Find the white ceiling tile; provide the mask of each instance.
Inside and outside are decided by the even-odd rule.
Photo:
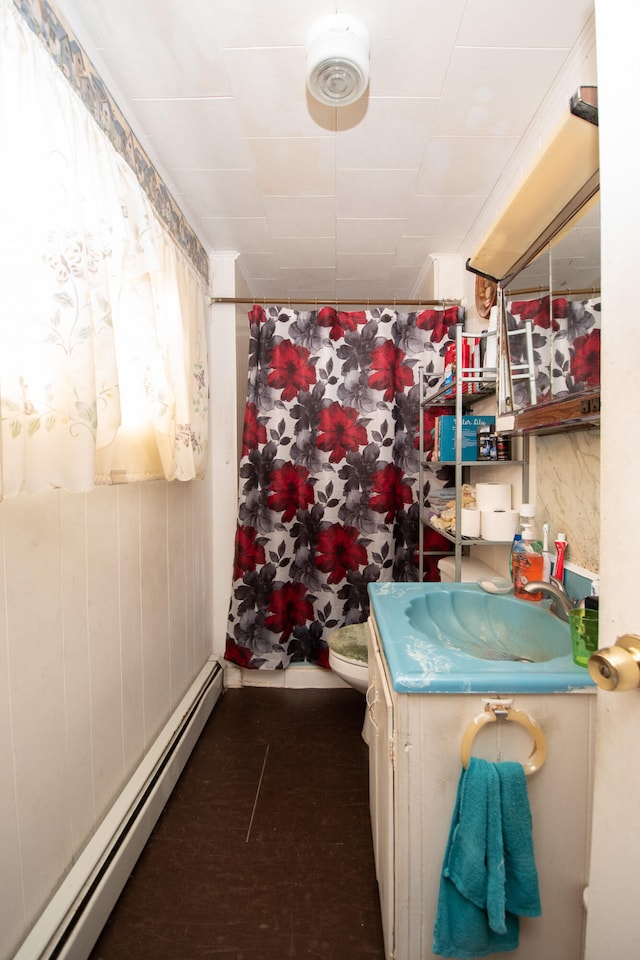
[[[483,137],[434,137],[429,140],[415,192],[420,195],[489,195],[517,144],[517,138]]]
[[[266,218],[231,218],[227,217],[213,218],[201,218],[202,231],[211,246],[211,250],[236,250],[248,253],[261,253],[272,250],[273,243]]]
[[[259,298],[270,299],[278,299],[282,298],[282,302],[286,302],[287,296],[284,295],[284,284],[282,279],[278,277],[270,279],[262,278],[250,278],[250,282],[251,296],[259,300]]]
[[[327,268],[294,268],[281,270],[281,274],[285,288],[289,291],[301,294],[303,290],[321,291],[330,288],[332,292],[335,288],[335,269]],[[311,297],[316,296],[315,292],[305,294]]]
[[[276,277],[279,273],[280,265],[278,257],[275,253],[249,253],[241,255],[239,262],[244,274],[258,278],[267,279]]]
[[[416,179],[416,170],[362,170],[339,170],[337,177],[337,217],[343,219],[382,218],[401,219],[407,216]]]
[[[409,236],[401,238],[398,243],[396,261],[397,266],[401,268],[424,264],[431,252],[448,253],[457,253],[464,236],[455,237],[431,236],[423,237],[413,237]]]
[[[180,169],[171,171],[172,177],[188,204],[197,199],[203,217],[260,217],[264,215],[261,197],[257,189],[254,171],[218,170],[188,170]]]
[[[475,136],[518,137],[523,134],[538,106],[544,98],[564,59],[562,51],[545,49],[456,48],[453,52],[433,130],[434,136]]]
[[[251,139],[246,142],[255,162],[258,187],[265,196],[322,196],[333,195],[335,191],[335,137],[322,138],[270,138]]]
[[[593,3],[589,0],[536,0],[535,4],[522,3],[514,4],[513,0],[475,0],[467,5],[456,41],[458,45],[494,47],[519,45],[516,41],[527,47],[571,47],[577,35],[593,14]]]
[[[325,238],[279,238],[274,241],[279,263],[283,269],[308,268],[334,269],[336,265],[335,238],[331,237]]]
[[[336,12],[335,0],[314,0],[312,5],[295,0],[278,0],[277,7],[272,3],[266,3],[262,0],[216,0],[215,6],[221,8],[222,13],[218,37],[219,46],[231,47],[304,45],[309,28],[316,19]]]
[[[391,97],[387,98],[369,97],[368,108],[359,124],[349,127],[343,117],[342,111],[338,110],[338,132],[336,136],[336,162],[338,168],[414,169],[420,166],[438,104],[437,99]]]
[[[338,253],[354,252],[359,253],[391,253],[395,251],[406,221],[399,219],[337,219],[336,224],[336,249]]]
[[[427,260],[418,265],[396,266],[392,268],[390,275],[390,285],[392,289],[396,291],[401,290],[405,291],[405,296],[412,296],[412,292],[420,277]]]
[[[451,237],[464,236],[483,205],[484,197],[468,197],[448,196],[446,197],[415,197],[405,228],[405,236],[434,236]]]
[[[338,254],[337,259],[337,279],[361,279],[384,280],[389,276],[394,259],[393,254]]]
[[[382,301],[411,294],[431,253],[459,253],[487,198],[495,188],[516,144],[551,91],[571,46],[591,34],[592,0],[401,0],[393,5],[389,0],[307,0],[90,0],[54,0],[106,82],[145,150],[210,251],[238,251],[248,286],[266,296],[324,298],[365,296]],[[340,110],[319,104],[305,89],[305,43],[310,23],[335,11],[359,17],[371,35],[371,77],[367,96]],[[580,82],[595,82],[595,55],[590,45],[582,57],[592,74]]]
[[[253,158],[244,139],[231,98],[212,99],[148,100],[136,102],[136,114],[142,123],[145,136],[149,138],[156,152],[161,151],[165,163],[169,168],[248,169],[253,168]]]
[[[411,288],[401,282],[391,290],[391,280],[352,279],[350,280],[336,280],[336,296],[342,299],[358,300],[366,308],[389,306],[393,307],[394,300],[398,301],[409,296]],[[351,309],[356,309],[354,305]]]
[[[332,236],[335,229],[335,197],[264,197],[264,206],[273,237],[323,237]]]
[[[134,0],[97,0],[76,2],[61,0],[61,12],[73,7],[72,25],[92,39],[87,45],[96,49],[86,51],[98,65],[108,64],[108,73],[127,97],[207,97],[228,95],[230,91],[223,65],[217,53],[217,28],[216,5],[204,0],[190,0],[189,4],[178,0]],[[149,64],[163,65],[161,69],[150,69]]]
[[[451,46],[455,39],[466,0],[402,0],[401,4],[387,1],[373,3],[369,0],[350,0],[348,10],[339,10],[359,17],[370,33],[371,47],[370,70],[370,95],[374,97],[439,97],[449,59]]]
[[[312,137],[335,131],[336,119],[336,108],[323,105],[308,94],[305,82],[305,48],[286,47],[279,48],[237,49],[225,50],[222,55],[229,75],[237,109],[247,137]]]

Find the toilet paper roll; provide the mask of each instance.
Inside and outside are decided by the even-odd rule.
[[[511,541],[517,529],[519,520],[519,515],[518,511],[512,510],[501,510],[489,511],[483,510],[481,513],[481,535],[482,539],[494,541]]]
[[[481,520],[480,512],[476,509],[463,508],[461,512],[461,532],[462,536],[473,537],[480,538]]]
[[[476,483],[476,501],[477,509],[481,511],[506,511],[511,510],[511,485],[508,483]]]

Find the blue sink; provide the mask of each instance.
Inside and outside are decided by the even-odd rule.
[[[426,693],[532,693],[595,690],[587,670],[573,662],[569,625],[548,611],[549,601],[527,602],[510,595],[488,595],[475,583],[375,583],[368,586],[372,616],[383,648],[393,688],[401,692]]]
[[[410,625],[432,642],[442,647],[485,660],[500,660],[528,662],[542,662],[564,656],[570,647],[570,635],[569,624],[550,614],[546,607],[534,602],[523,601],[511,595],[493,595],[475,590],[446,589],[441,585],[433,589],[411,599],[406,608],[405,615]]]

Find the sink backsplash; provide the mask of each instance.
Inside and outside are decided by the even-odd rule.
[[[592,579],[568,568],[565,568],[563,581],[566,590],[570,597],[574,599],[580,599],[589,596],[591,592]]]
[[[600,515],[600,430],[592,429],[535,437],[535,462],[537,515],[540,525],[545,521],[550,522],[551,544],[559,530],[566,534],[568,544],[566,560],[595,573],[599,572],[600,537],[599,533]]]

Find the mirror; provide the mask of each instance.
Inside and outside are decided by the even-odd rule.
[[[591,422],[599,410],[594,395],[599,395],[601,306],[600,301],[600,234],[599,195],[597,190],[572,217],[555,229],[516,274],[511,276],[502,287],[503,335],[508,346],[511,383],[503,393],[507,403],[502,411],[516,413],[516,428],[535,429],[536,425],[532,407],[547,407],[557,401],[578,401],[583,397],[589,398],[586,412],[580,404],[578,421]],[[556,420],[560,423],[576,420],[575,411],[570,409],[563,417],[562,411],[545,409],[542,425],[550,429]],[[517,414],[528,410],[529,416],[523,421]],[[532,376],[528,376],[530,363]]]

